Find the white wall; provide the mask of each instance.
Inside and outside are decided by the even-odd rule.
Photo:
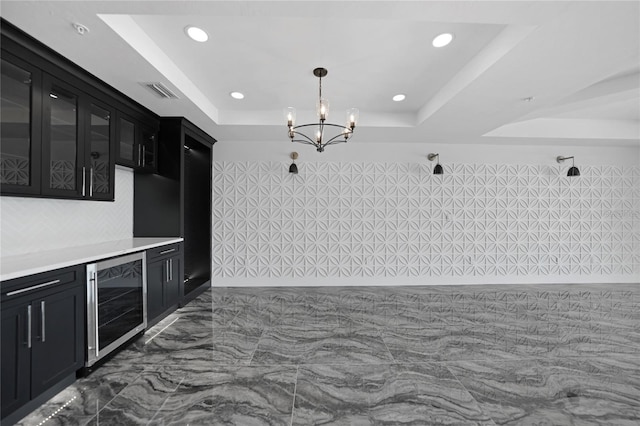
[[[639,282],[640,270],[640,149],[636,147],[519,146],[513,145],[496,146],[417,144],[379,144],[353,143],[330,148],[320,155],[310,147],[285,142],[221,143],[214,146],[214,286],[274,285],[475,284],[484,283]],[[565,176],[568,166],[555,163],[557,155],[575,155],[582,174],[578,179]],[[445,176],[431,175],[433,164],[425,159],[428,152],[440,152]],[[297,177],[288,173],[288,154],[294,150],[299,153]]]
[[[67,200],[38,198],[12,197],[0,197],[0,248],[2,257],[38,251],[131,238],[133,234],[133,170],[116,166],[115,177],[115,202]]]

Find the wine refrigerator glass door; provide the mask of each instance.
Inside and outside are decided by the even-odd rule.
[[[87,367],[89,367],[146,328],[146,254],[142,252],[110,259],[87,265],[87,347]]]

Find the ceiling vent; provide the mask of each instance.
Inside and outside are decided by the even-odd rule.
[[[141,83],[161,98],[170,99],[178,99],[179,97],[173,92],[163,84],[159,82],[153,82],[149,83]]]

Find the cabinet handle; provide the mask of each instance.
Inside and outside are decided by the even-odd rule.
[[[142,167],[145,167],[145,160],[146,150],[145,146],[142,146]]]
[[[177,249],[173,248],[171,249],[165,250],[160,252],[160,256],[161,255],[173,252]]]
[[[60,282],[59,278],[56,280],[50,281],[45,283],[29,287],[24,289],[18,290],[13,291],[6,294],[7,297],[15,295],[34,290],[40,288],[56,284]]]
[[[142,145],[138,145],[138,166],[141,166],[141,157],[142,159],[141,153]]]
[[[46,334],[45,323],[46,325],[45,316],[45,301],[41,301],[41,306],[40,304],[41,312],[41,332],[42,342],[45,342],[46,338]]]
[[[84,166],[82,169],[82,195],[84,198],[85,194],[86,174],[86,169]]]
[[[89,196],[92,197],[93,197],[93,178],[94,174],[93,167],[91,167],[90,170],[90,179],[89,192]]]
[[[169,261],[168,259],[165,263],[166,266],[165,271],[165,282],[168,282],[169,280]]]
[[[27,308],[27,347],[31,349],[31,338],[32,316],[31,318],[32,308],[30,304]]]
[[[168,280],[172,281],[173,279],[173,266],[172,259],[169,259],[170,267],[170,279]]]

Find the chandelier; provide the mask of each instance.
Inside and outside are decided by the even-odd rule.
[[[319,98],[316,106],[318,121],[319,122],[299,125],[295,126],[295,121],[296,113],[295,108],[289,107],[284,110],[285,117],[287,121],[288,131],[288,136],[292,142],[298,142],[315,146],[318,152],[323,152],[326,146],[347,142],[353,134],[358,119],[359,111],[355,108],[348,109],[346,113],[346,124],[342,125],[329,123],[326,122],[329,111],[329,104],[328,100],[322,98],[322,78],[326,76],[328,72],[327,69],[319,67],[313,70],[313,75],[319,78]],[[305,130],[312,134],[310,136],[304,133]]]

